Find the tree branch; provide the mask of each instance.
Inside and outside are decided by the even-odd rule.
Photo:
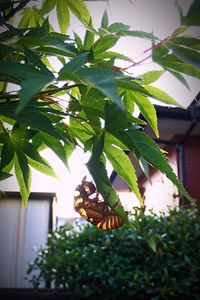
[[[23,0],[25,1],[21,1],[19,5],[16,8],[12,9],[12,11],[5,16],[6,17],[1,18],[0,25],[2,25],[12,17],[18,12],[24,8],[28,3],[29,2],[31,1],[29,0]]]

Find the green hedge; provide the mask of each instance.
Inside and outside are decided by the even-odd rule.
[[[64,287],[72,299],[153,299],[200,299],[200,218],[198,212],[194,209],[172,210],[169,215],[146,215],[143,211],[136,210],[133,215],[134,220],[138,227],[137,231],[124,227],[116,230],[108,231],[99,230],[94,227],[87,227],[79,233],[66,226],[51,234],[47,245],[39,250],[37,258],[29,267],[28,274],[32,274],[31,281],[36,288],[42,279],[53,281],[56,287]],[[33,275],[34,270],[39,270],[39,275]]]

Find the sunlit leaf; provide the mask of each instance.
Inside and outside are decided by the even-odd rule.
[[[165,71],[163,70],[155,70],[153,71],[149,71],[141,75],[140,76],[142,80],[141,82],[143,85],[147,85],[152,83],[156,81],[163,75]]]
[[[126,93],[123,92],[123,102],[126,108],[129,113],[133,114],[135,106],[134,102],[131,96],[131,93],[128,91],[124,92]]]
[[[26,156],[24,154],[18,147],[16,144],[14,145],[15,149],[16,156],[15,161],[15,171],[16,177],[20,188],[20,192],[22,199],[23,206],[26,207],[28,199],[30,192],[31,176],[31,172],[30,168],[28,164],[28,160]]]
[[[46,14],[47,14],[53,10],[56,5],[57,1],[58,0],[47,0],[43,1],[43,2],[42,6],[40,10],[41,14],[45,15]]]
[[[70,151],[66,152],[65,147],[67,148],[67,145],[71,150],[71,145],[68,141],[68,143],[65,142],[65,146],[62,145],[61,141],[54,137],[48,134],[41,133],[41,137],[44,143],[57,155],[67,168],[68,168],[68,157],[69,157],[68,153],[70,153]]]
[[[157,40],[157,37],[151,33],[146,32],[137,30],[133,31],[129,30],[120,30],[122,31],[118,32],[118,35],[121,36],[130,36],[134,37],[145,38],[149,40],[153,41]]]
[[[77,18],[82,22],[88,24],[90,20],[90,14],[87,5],[81,0],[75,0],[77,1],[72,0],[68,0],[68,5],[70,9]]]
[[[40,14],[39,10],[35,7],[25,7],[23,11],[23,16],[20,21],[18,25],[19,28],[28,28],[35,27],[42,24],[44,20],[43,16]]]
[[[129,25],[125,25],[125,24],[118,22],[116,22],[112,24],[106,29],[110,32],[115,33],[125,30],[129,30],[130,26]]]
[[[183,108],[185,108],[185,106],[179,103],[169,95],[169,94],[162,90],[156,87],[152,86],[145,86],[145,88],[152,96],[154,98],[168,105],[173,105]]]
[[[144,87],[136,82],[135,82],[131,79],[121,78],[123,79],[117,79],[116,82],[117,87],[118,87],[122,88],[126,90],[130,90],[135,91],[144,95],[151,96],[151,93],[148,91],[146,86]]]
[[[130,92],[133,100],[137,105],[147,121],[152,128],[154,132],[157,137],[159,136],[158,128],[156,111],[154,105],[150,102],[148,98],[138,93],[134,92]]]
[[[20,145],[20,143],[18,143],[18,147],[20,147],[21,151],[23,151],[27,157],[28,159],[28,163],[37,170],[45,174],[46,175],[51,176],[57,178],[57,176],[52,168],[46,160],[42,157],[34,146],[33,144],[26,142],[23,141]]]
[[[72,135],[73,136],[77,138],[82,142],[84,143],[92,137],[95,133],[94,129],[88,124],[87,119],[84,112],[80,112],[77,116],[76,118],[72,117],[71,117],[69,126],[69,130]]]
[[[119,38],[117,36],[113,35],[107,35],[105,36],[104,36],[100,38],[94,43],[93,48],[94,54],[99,53],[101,53],[113,47],[117,42]]]
[[[102,52],[94,53],[94,57],[96,61],[96,59],[99,60],[100,60],[108,58],[114,58],[123,60],[128,61],[129,59],[126,55],[112,51],[105,51],[107,52]]]
[[[105,144],[105,152],[107,157],[115,170],[120,177],[128,184],[132,191],[133,191],[140,202],[141,205],[143,205],[143,200],[140,194],[140,192],[138,186],[138,181],[133,165],[130,160],[128,156],[124,153],[124,151],[120,149],[109,143]]]
[[[87,29],[85,34],[83,46],[83,49],[86,51],[90,50],[94,42],[95,35],[94,32],[93,32],[89,29]],[[91,28],[92,24],[92,20],[91,19],[89,25]]]
[[[57,3],[56,8],[57,14],[57,18],[60,29],[62,34],[65,34],[69,25],[70,21],[70,17],[69,10],[67,5],[68,1],[66,0],[58,0]]]

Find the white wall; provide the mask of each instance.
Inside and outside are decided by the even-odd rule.
[[[32,285],[24,279],[29,264],[36,256],[36,252],[34,251],[34,247],[39,247],[45,244],[47,240],[47,235],[49,223],[50,204],[49,200],[30,200],[26,209],[24,209],[20,200],[7,199],[5,200],[0,200],[0,273],[0,287],[31,287]]]

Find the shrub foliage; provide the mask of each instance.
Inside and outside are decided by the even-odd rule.
[[[134,299],[199,299],[200,287],[200,219],[198,213],[195,209],[171,210],[169,215],[162,215],[158,217],[153,214],[146,214],[142,209],[134,211],[132,217],[137,225],[137,232],[125,226],[118,230],[106,231],[98,230],[94,227],[86,227],[81,233],[71,229],[67,225],[52,233],[46,246],[39,250],[37,258],[31,263],[28,271],[29,275],[39,269],[39,275],[32,275],[31,281],[36,288],[43,279],[53,282],[55,286],[65,288],[71,299],[122,299],[122,297]]]

